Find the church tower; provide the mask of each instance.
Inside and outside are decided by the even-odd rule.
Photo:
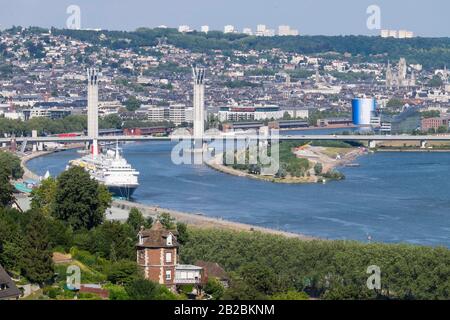
[[[393,74],[392,69],[389,61],[388,64],[386,72],[386,87],[390,89],[393,85]]]

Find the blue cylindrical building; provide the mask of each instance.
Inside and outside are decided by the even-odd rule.
[[[376,100],[372,98],[357,98],[352,100],[352,116],[354,125],[363,126],[369,126],[371,122],[371,119],[376,110]]]

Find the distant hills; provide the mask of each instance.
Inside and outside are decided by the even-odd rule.
[[[137,50],[141,47],[157,45],[161,41],[182,48],[191,50],[195,52],[208,52],[212,50],[222,50],[225,54],[230,50],[269,50],[273,48],[278,48],[286,52],[294,52],[302,54],[325,54],[330,57],[334,55],[338,58],[346,53],[346,59],[356,62],[385,62],[405,57],[410,64],[421,64],[426,68],[442,68],[446,65],[450,65],[450,38],[423,38],[419,37],[408,39],[385,38],[370,36],[287,36],[263,37],[249,36],[242,34],[227,34],[217,31],[212,31],[207,34],[199,32],[185,33],[180,33],[175,29],[166,29],[158,28],[154,29],[142,28],[130,32],[122,31],[96,31],[59,29],[53,28],[52,33],[56,35],[62,35],[104,46],[114,49],[128,48]],[[47,29],[34,27],[26,29],[22,32],[48,32]]]

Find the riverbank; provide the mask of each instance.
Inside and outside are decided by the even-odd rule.
[[[316,163],[321,163],[323,167],[323,172],[331,172],[340,167],[351,164],[360,156],[367,154],[366,148],[339,148],[319,147],[305,146],[293,152],[300,158],[307,159],[312,165],[312,169]],[[219,172],[239,177],[241,177],[268,182],[287,184],[297,184],[318,183],[321,177],[316,175],[313,169],[309,170],[310,175],[303,177],[292,177],[278,178],[253,174],[240,170],[234,168],[223,164],[223,154],[218,154],[210,161],[206,162],[207,166]]]
[[[224,220],[220,218],[209,217],[202,214],[196,214],[161,208],[158,206],[148,206],[143,204],[122,200],[114,200],[112,206],[110,216],[116,220],[126,220],[124,216],[121,217],[113,210],[117,209],[127,213],[132,208],[137,208],[147,217],[156,218],[163,213],[168,213],[179,222],[185,223],[189,226],[201,229],[216,229],[247,232],[258,232],[275,235],[280,235],[289,238],[295,238],[303,240],[319,240],[316,238],[304,235],[267,228],[241,223]]]
[[[21,157],[21,165],[24,171],[23,179],[25,180],[29,179],[37,181],[39,181],[41,177],[30,170],[27,168],[26,164],[33,159],[47,155],[53,153],[53,151],[39,151],[41,152],[37,152]]]
[[[45,156],[53,153],[60,152],[68,150],[83,148],[85,144],[75,143],[67,145],[64,149],[58,149],[47,151],[40,151],[29,154],[26,154],[20,158],[21,160],[21,165],[24,171],[24,175],[23,178],[24,180],[29,179],[33,180],[38,181],[42,178],[27,168],[26,164],[33,159]]]
[[[413,148],[414,149],[408,148],[379,148],[375,151],[378,152],[397,152],[402,153],[406,152],[413,153],[450,153],[450,149],[434,149],[436,148],[431,149]]]

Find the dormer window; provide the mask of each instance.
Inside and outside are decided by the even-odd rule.
[[[139,235],[139,244],[142,245],[143,245],[144,241],[144,240],[141,233]]]
[[[173,244],[173,236],[170,234],[169,234],[166,241],[167,246],[172,246]]]

